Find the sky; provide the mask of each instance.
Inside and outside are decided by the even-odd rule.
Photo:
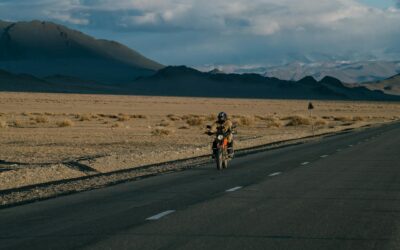
[[[150,58],[166,65],[212,66],[217,65],[274,65],[295,62],[382,60],[400,60],[400,0],[211,0],[44,0],[0,0],[0,19],[10,21],[26,21],[35,19],[56,22],[99,38],[118,41]]]

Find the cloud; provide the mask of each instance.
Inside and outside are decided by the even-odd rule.
[[[3,0],[0,4],[0,18],[14,20],[44,19],[62,23],[93,34],[99,34],[105,38],[120,40],[165,63],[188,62],[193,64],[207,62],[238,62],[284,60],[307,58],[386,58],[393,57],[393,51],[398,52],[397,44],[400,39],[400,10],[393,7],[386,9],[374,8],[363,4],[356,0],[217,0],[210,1],[196,0],[39,0],[32,1],[17,0]],[[400,7],[400,0],[396,0],[396,5]]]
[[[355,0],[301,0],[297,1],[285,0],[255,0],[251,1],[243,0],[217,0],[211,1],[189,0],[121,0],[117,1],[111,0],[38,0],[34,1],[12,0],[5,0],[0,11],[1,16],[9,16],[11,12],[17,18],[36,18],[41,17],[68,23],[86,25],[98,23],[101,18],[110,21],[110,27],[128,30],[139,30],[160,31],[164,29],[168,31],[178,30],[204,30],[227,33],[237,32],[268,36],[283,30],[295,30],[306,27],[329,29],[335,29],[339,22],[353,23],[352,21],[360,19],[368,20],[369,16],[378,16],[385,18],[383,12],[361,4]]]

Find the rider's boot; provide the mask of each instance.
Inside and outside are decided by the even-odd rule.
[[[213,147],[212,154],[212,158],[214,159],[217,153],[217,149],[214,149]]]
[[[212,158],[214,159],[217,153],[217,151],[218,151],[216,142],[214,140],[212,147]]]

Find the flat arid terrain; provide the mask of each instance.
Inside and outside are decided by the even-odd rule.
[[[4,190],[29,185],[137,167],[157,163],[209,154],[212,138],[204,134],[206,125],[215,121],[217,112],[226,111],[237,125],[236,148],[246,148],[278,141],[306,137],[313,134],[312,126],[316,135],[393,121],[400,119],[400,103],[317,101],[313,102],[315,108],[310,115],[307,109],[308,101],[223,99],[159,97],[96,95],[12,93],[0,93],[0,190]]]

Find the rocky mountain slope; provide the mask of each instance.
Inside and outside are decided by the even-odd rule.
[[[10,72],[30,74],[39,77],[44,77],[58,74],[99,81],[116,82],[125,82],[132,81],[137,77],[150,75],[164,66],[147,58],[123,45],[113,41],[99,40],[75,30],[70,29],[64,26],[49,22],[32,21],[30,22],[19,22],[13,23],[0,21],[0,69],[6,70]]]

